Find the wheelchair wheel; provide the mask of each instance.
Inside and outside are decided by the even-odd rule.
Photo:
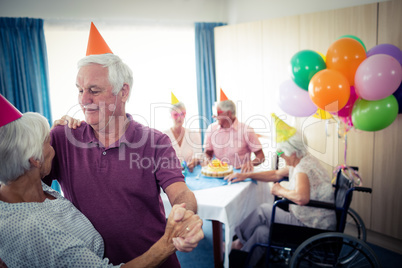
[[[314,236],[305,241],[297,248],[292,257],[290,263],[290,267],[381,267],[374,252],[365,242],[352,236],[341,233],[329,232]]]
[[[349,208],[346,221],[344,233],[355,237],[364,241],[366,241],[366,228],[363,221],[356,211],[350,208]]]

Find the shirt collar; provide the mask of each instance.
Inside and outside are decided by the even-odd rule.
[[[217,129],[228,129],[228,130],[232,128],[235,130],[239,129],[238,128],[238,122],[237,117],[236,117],[232,124],[231,124],[229,128],[222,128],[220,124],[219,123],[218,121],[217,123],[218,125]]]
[[[85,123],[84,122],[83,128],[84,126],[83,135],[83,142],[88,143],[90,143],[99,144],[99,140],[96,137],[93,129],[89,124]],[[123,134],[121,138],[113,144],[112,143],[108,148],[119,147],[121,143],[130,143],[127,139],[125,134]],[[129,119],[129,124],[125,132],[126,133],[129,131],[134,131],[135,126],[134,125],[134,121],[132,115],[128,114],[126,114],[127,118],[128,121]]]

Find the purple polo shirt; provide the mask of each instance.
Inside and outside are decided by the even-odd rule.
[[[53,129],[51,133],[52,144],[56,153],[53,163],[52,173],[43,180],[49,184],[53,178],[58,180],[65,196],[90,220],[96,229],[103,237],[105,244],[105,256],[115,265],[125,263],[147,251],[164,233],[166,222],[163,203],[160,197],[160,187],[164,189],[171,184],[177,182],[184,182],[180,164],[168,136],[154,129],[142,125],[132,120],[131,115],[127,115],[130,121],[126,132],[117,142],[106,149],[94,135],[92,128],[85,123],[75,130],[70,129],[66,126],[59,126]],[[174,253],[163,265],[163,267],[181,267]]]

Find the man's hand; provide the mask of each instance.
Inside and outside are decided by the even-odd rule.
[[[52,127],[53,128],[60,125],[66,125],[70,128],[77,129],[75,128],[80,127],[82,121],[78,120],[80,119],[75,119],[67,115],[64,115],[61,119],[55,120]]]
[[[172,240],[174,247],[178,250],[184,252],[190,252],[197,246],[199,241],[204,238],[204,234],[202,228],[203,223],[199,216],[195,214],[190,210],[185,209],[185,203],[178,205],[174,205],[170,214],[168,218],[167,227],[166,225],[165,235],[168,235]]]
[[[248,161],[244,163],[241,167],[241,173],[243,173],[252,172],[254,169],[253,163],[250,161]]]

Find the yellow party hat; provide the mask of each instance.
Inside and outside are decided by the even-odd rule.
[[[171,93],[171,104],[174,105],[178,103],[179,103],[179,101],[173,93],[172,91]]]
[[[316,112],[313,116],[314,118],[323,119],[331,119],[332,117],[332,115],[328,112],[324,110],[318,108]]]
[[[275,119],[276,135],[276,142],[278,143],[286,141],[296,133],[296,128],[292,127],[288,125],[274,114],[275,113],[271,113],[272,117]]]

